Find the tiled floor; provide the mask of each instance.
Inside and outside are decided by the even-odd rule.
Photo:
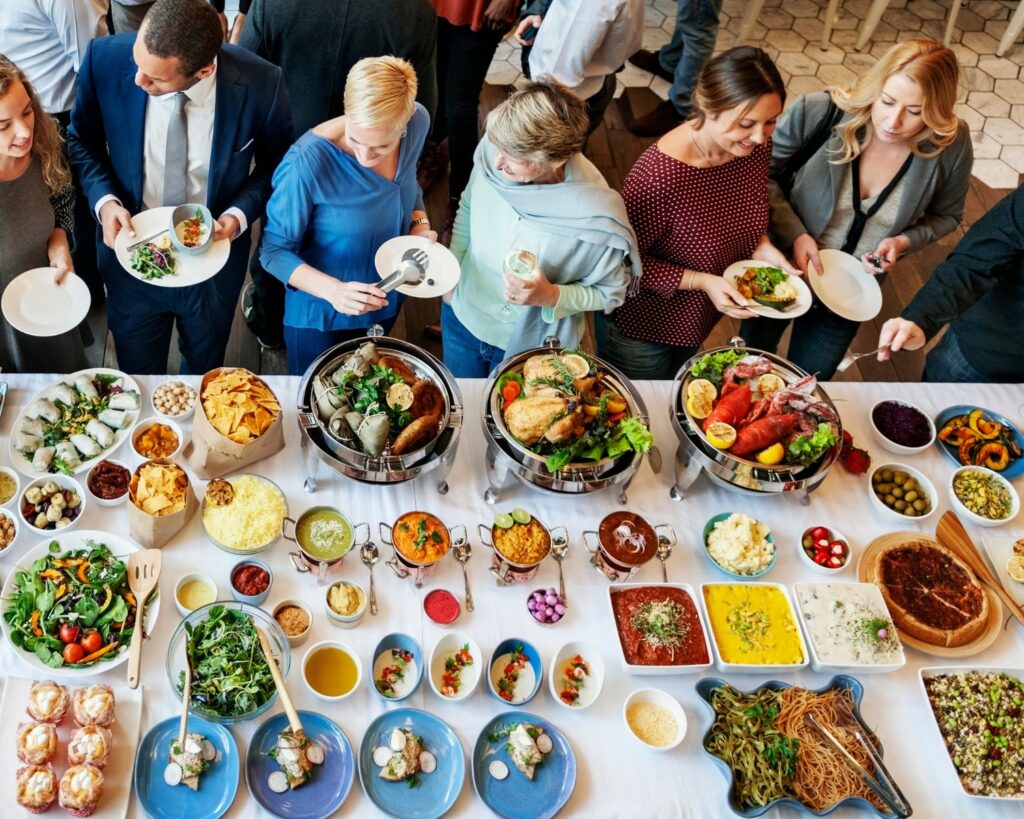
[[[951,0],[892,0],[863,54],[853,48],[872,0],[842,0],[828,49],[820,48],[827,0],[766,0],[748,42],[762,47],[775,59],[792,97],[834,84],[851,82],[894,42],[923,36],[942,41]],[[974,175],[992,188],[1015,188],[1024,169],[1024,42],[1020,37],[1002,59],[995,56],[996,46],[1017,3],[1006,0],[966,0],[959,11],[951,45],[960,60],[963,81],[956,113],[968,123],[974,137],[975,155]],[[644,47],[655,50],[668,42],[675,22],[676,0],[648,0]],[[510,85],[521,77],[519,48],[510,38],[500,45],[487,79],[491,84]],[[735,45],[747,0],[724,0],[717,46],[719,50]],[[625,86],[647,86],[664,99],[669,85],[661,79],[628,65],[619,75],[619,92]]]

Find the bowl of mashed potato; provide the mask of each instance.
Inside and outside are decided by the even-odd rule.
[[[762,577],[774,567],[777,557],[775,541],[767,525],[743,513],[722,513],[712,517],[704,527],[703,538],[707,557],[716,568],[733,578],[746,579]]]

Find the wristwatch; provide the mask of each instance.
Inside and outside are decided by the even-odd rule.
[[[430,220],[425,216],[423,216],[412,220],[410,224],[410,230],[422,225],[427,225],[429,228]]]

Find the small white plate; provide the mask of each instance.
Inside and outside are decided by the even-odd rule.
[[[810,309],[812,302],[812,295],[807,285],[800,277],[790,275],[788,281],[793,285],[797,292],[797,300],[793,306],[784,311],[762,305],[751,299],[747,299],[747,309],[759,316],[775,319],[788,320],[803,315]],[[722,275],[731,286],[736,287],[736,280],[740,278],[749,267],[774,267],[765,262],[753,260],[743,260],[730,265]]]
[[[809,266],[807,277],[814,292],[824,305],[841,317],[860,322],[871,320],[880,312],[882,305],[882,294],[876,277],[866,272],[860,259],[838,250],[824,249],[818,253],[825,271],[824,275],[819,274],[813,265]]]
[[[1010,577],[1006,570],[1006,563],[1013,554],[1013,545],[1019,538],[1012,536],[985,536],[980,539],[990,563],[998,580],[1002,583],[1004,589],[1019,605],[1024,605],[1024,583],[1019,582]]]
[[[150,236],[152,242],[163,236],[159,232],[163,229],[170,230],[170,220],[174,207],[167,206],[144,211],[133,216],[132,221],[136,235],[132,238],[126,230],[120,230],[115,241],[115,252],[119,262],[126,272],[140,281],[158,287],[174,288],[191,286],[207,280],[217,274],[228,260],[231,242],[227,239],[213,240],[206,251],[198,255],[188,255],[171,249],[177,263],[176,273],[158,279],[146,280],[131,267],[132,251],[128,247]]]
[[[427,253],[429,261],[424,280],[418,285],[402,285],[396,289],[404,295],[420,298],[431,298],[440,296],[452,290],[458,283],[461,273],[459,263],[449,249],[439,243],[431,243],[425,238],[420,236],[404,235],[389,240],[379,247],[374,259],[375,268],[382,279],[398,268],[404,253],[411,249],[423,249]]]
[[[28,335],[38,337],[53,337],[74,329],[86,318],[91,302],[91,297],[87,286],[83,280],[73,273],[68,274],[60,285],[54,283],[56,268],[44,267],[30,270],[18,276],[4,289],[0,305],[3,315],[14,328]]]

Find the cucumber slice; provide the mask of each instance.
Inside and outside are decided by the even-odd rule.
[[[530,513],[521,508],[517,508],[512,511],[511,516],[513,520],[517,523],[525,525],[529,523],[532,519]]]
[[[515,521],[513,516],[507,513],[499,513],[495,518],[495,525],[501,529],[509,529],[514,525]]]

